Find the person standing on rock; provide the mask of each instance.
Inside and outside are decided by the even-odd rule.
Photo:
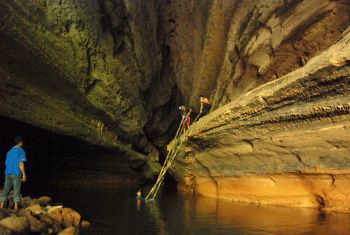
[[[200,117],[202,117],[208,114],[210,110],[211,106],[209,102],[208,98],[207,98],[202,95],[200,95]]]
[[[14,209],[18,209],[18,204],[20,201],[21,186],[21,182],[25,182],[27,180],[26,175],[24,164],[27,160],[26,159],[26,154],[22,147],[24,144],[22,136],[16,136],[14,140],[15,144],[13,148],[8,151],[5,164],[6,165],[5,174],[5,179],[2,198],[1,199],[1,203],[0,207],[4,209],[4,205],[7,201],[10,192],[13,186],[14,196],[14,200],[15,204]]]

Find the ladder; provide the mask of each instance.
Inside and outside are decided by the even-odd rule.
[[[184,128],[183,122],[185,122],[187,118],[190,114],[191,110],[185,115],[187,116],[183,117],[177,130],[175,137],[172,142],[174,146],[169,150],[162,168],[156,181],[154,185],[148,194],[145,198],[145,200],[154,200],[165,177],[166,173],[171,166],[175,158],[183,143],[186,139],[189,133],[190,133],[190,127],[186,134],[186,131],[184,136],[182,136],[182,132]],[[196,118],[193,123],[197,120],[200,115],[200,113]]]

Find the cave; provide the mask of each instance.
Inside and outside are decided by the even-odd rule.
[[[123,158],[123,152],[119,152],[113,149],[99,146],[68,136],[61,135],[54,132],[39,128],[28,124],[4,117],[0,117],[1,123],[1,140],[2,145],[0,150],[2,156],[6,156],[7,151],[14,145],[13,138],[19,135],[24,138],[24,147],[28,153],[27,173],[31,177],[27,184],[28,189],[33,186],[30,184],[39,184],[45,181],[66,181],[82,183],[81,175],[85,175],[84,181],[90,183],[95,181],[102,171],[104,177],[103,182],[107,183],[111,180],[109,183],[118,183],[128,181],[135,183],[143,179],[142,170],[144,166],[143,161],[131,160]],[[1,170],[4,171],[4,165],[1,165]],[[102,157],[103,161],[99,158]]]
[[[349,212],[350,144],[349,140],[350,114],[350,6],[349,0],[279,0],[275,1],[193,0],[100,0],[96,1],[74,0],[45,0],[15,1],[5,0],[0,2],[0,157],[4,160],[16,134],[24,137],[24,148],[28,156],[27,170],[30,179],[24,187],[30,188],[42,181],[62,181],[79,184],[94,184],[131,185],[136,188],[151,187],[159,175],[171,145],[180,143],[177,155],[167,173],[164,193],[184,192],[194,197],[206,197],[251,204],[314,208],[324,211]],[[180,105],[188,107],[192,122],[184,140],[172,141],[181,123]],[[200,117],[200,96],[207,97],[210,102],[210,114]],[[0,163],[0,171],[4,171],[5,165]]]

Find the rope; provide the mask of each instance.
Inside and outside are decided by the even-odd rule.
[[[186,121],[192,110],[190,110],[182,119],[176,133],[174,140],[176,140],[175,145],[175,147],[170,150],[167,155],[165,161],[158,177],[155,184],[152,188],[148,194],[145,199],[148,200],[151,196],[153,200],[157,194],[161,184],[162,184],[165,175],[167,171],[170,167],[182,144],[186,138],[189,131],[189,129],[187,133],[185,131],[185,136],[182,141],[181,137],[182,129],[183,131],[185,125],[182,124]],[[174,153],[174,149],[176,149],[175,151]]]
[[[198,119],[202,113],[201,111],[194,120],[192,124],[194,124]],[[189,135],[193,132],[191,132],[193,128],[192,129],[193,125],[190,125],[189,132],[188,130],[188,135]]]

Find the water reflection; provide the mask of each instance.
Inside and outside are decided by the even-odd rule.
[[[233,204],[228,201],[218,200],[211,198],[199,197],[194,200],[193,207],[187,205],[186,200],[184,202],[185,213],[184,218],[188,218],[188,215],[194,214],[191,211],[195,211],[194,216],[190,219],[185,219],[185,223],[189,226],[195,224],[199,227],[204,226],[210,227],[213,225],[219,230],[216,232],[221,232],[236,231],[237,233],[250,234],[252,233],[257,234],[350,234],[350,215],[341,213],[321,213],[317,210],[304,208],[276,207],[272,206],[259,206],[251,205]]]
[[[161,211],[159,207],[159,202],[156,200],[152,200],[152,201],[145,203],[147,210],[150,214],[154,222],[157,226],[159,234],[167,234],[167,228],[166,223],[163,218]],[[137,200],[140,201],[142,200]]]
[[[189,197],[165,198],[146,203],[147,211],[159,230],[159,234],[298,234],[350,234],[350,215],[343,213],[321,213],[317,210],[305,208],[298,208],[250,205],[235,204],[228,201],[202,197],[195,198]]]
[[[82,231],[81,235],[140,234],[236,234],[242,235],[249,234],[339,234],[350,234],[350,214],[340,213],[323,214],[311,209],[233,204],[229,201],[201,197],[183,196],[175,193],[162,195],[154,201],[148,202],[137,200],[135,196],[136,188],[119,187],[112,185],[94,185],[90,184],[70,185],[65,183],[57,185],[49,184],[50,185],[39,184],[40,188],[30,187],[34,191],[29,194],[35,196],[35,193],[53,195],[57,202],[63,201],[66,206],[74,208],[82,214],[84,219],[90,220],[93,224],[90,229]]]

